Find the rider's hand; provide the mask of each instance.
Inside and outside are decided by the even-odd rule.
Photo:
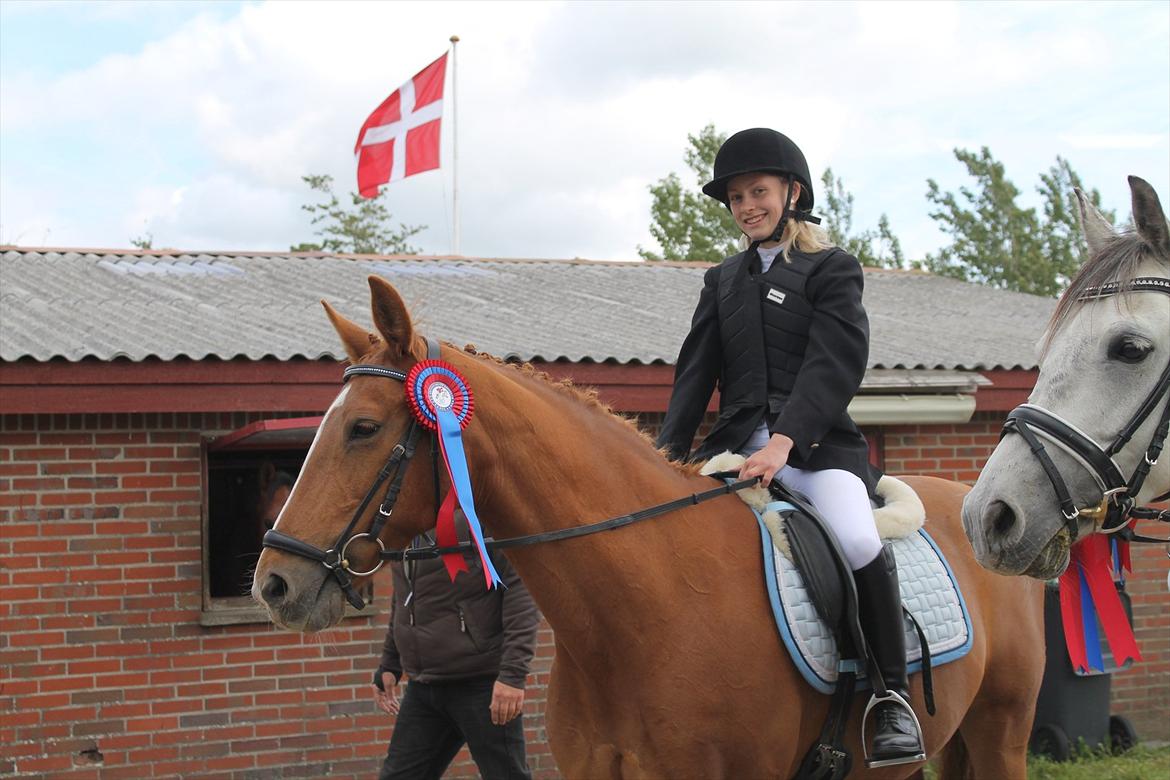
[[[383,690],[379,690],[377,686],[371,685],[378,708],[389,715],[397,715],[400,707],[400,700],[397,693],[397,682],[393,673],[384,671],[382,675]]]
[[[741,467],[739,476],[741,480],[755,477],[760,477],[765,488],[771,482],[774,475],[786,465],[794,443],[792,439],[784,434],[773,433],[765,447],[750,456]]]
[[[493,688],[493,693],[490,708],[492,724],[503,725],[512,720],[521,713],[525,695],[524,690],[496,681]]]

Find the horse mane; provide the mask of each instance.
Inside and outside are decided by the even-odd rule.
[[[516,372],[521,378],[538,383],[565,397],[571,402],[594,414],[601,415],[611,420],[647,445],[660,453],[669,465],[678,471],[690,475],[697,474],[701,464],[684,464],[667,459],[665,451],[657,447],[653,438],[645,431],[640,428],[635,420],[625,415],[615,412],[611,407],[600,400],[596,389],[579,387],[569,378],[557,380],[535,367],[529,362],[509,361],[479,350],[473,344],[467,344],[462,351],[482,361],[502,367],[506,371]]]
[[[1081,267],[1060,299],[1047,327],[1043,348],[1046,352],[1056,334],[1085,302],[1079,299],[1088,289],[1112,282],[1118,282],[1122,287],[1121,301],[1123,305],[1127,304],[1132,290],[1127,287],[1137,275],[1140,265],[1147,259],[1155,257],[1155,252],[1140,235],[1135,227],[1128,226],[1114,236]]]

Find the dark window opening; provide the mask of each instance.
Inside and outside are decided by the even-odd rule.
[[[249,596],[252,583],[252,575],[260,554],[263,534],[272,526],[305,460],[307,448],[272,450],[238,450],[214,451],[208,452],[208,494],[207,575],[210,598]]]

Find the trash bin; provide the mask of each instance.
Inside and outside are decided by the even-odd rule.
[[[1122,715],[1109,715],[1111,674],[1133,665],[1129,660],[1124,667],[1117,667],[1105,641],[1102,649],[1105,671],[1074,672],[1066,647],[1060,607],[1059,591],[1053,581],[1045,588],[1045,609],[1046,667],[1039,695],[1029,747],[1033,754],[1047,756],[1056,761],[1067,761],[1082,742],[1092,750],[1106,745],[1114,752],[1126,751],[1137,743],[1138,738],[1131,722]],[[1128,595],[1119,582],[1118,593],[1132,626],[1132,609]]]

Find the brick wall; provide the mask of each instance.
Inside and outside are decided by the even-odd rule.
[[[349,618],[331,632],[311,637],[277,630],[265,623],[201,627],[201,436],[230,430],[251,421],[244,415],[149,414],[145,415],[2,416],[0,424],[0,776],[105,777],[369,777],[390,738],[393,720],[374,709],[368,685],[382,642],[390,581],[384,576],[374,585],[378,598],[368,617]],[[556,775],[540,718],[552,649],[551,631],[542,630],[533,686],[527,707],[532,762],[540,777]],[[451,776],[475,775],[464,755]]]
[[[142,415],[0,415],[0,775],[70,777],[234,776],[244,778],[370,775],[384,750],[394,722],[374,709],[367,685],[383,636],[389,581],[379,574],[371,616],[351,618],[323,636],[305,637],[259,623],[219,627],[200,626],[201,582],[202,436],[240,427],[255,418],[244,415],[150,414]],[[1135,551],[1136,578],[1131,581],[1139,643],[1147,659],[1131,671],[1114,675],[1114,711],[1131,717],[1144,739],[1170,739],[1170,604],[1163,551],[1156,547]],[[871,432],[883,447],[889,473],[931,473],[971,482],[996,441],[1001,413],[980,413],[968,426],[899,426]],[[542,715],[552,651],[552,633],[543,626],[525,707],[530,761],[539,777],[557,776],[545,739]],[[474,767],[463,753],[447,776],[474,777]],[[661,416],[647,414],[642,423],[653,430]]]

